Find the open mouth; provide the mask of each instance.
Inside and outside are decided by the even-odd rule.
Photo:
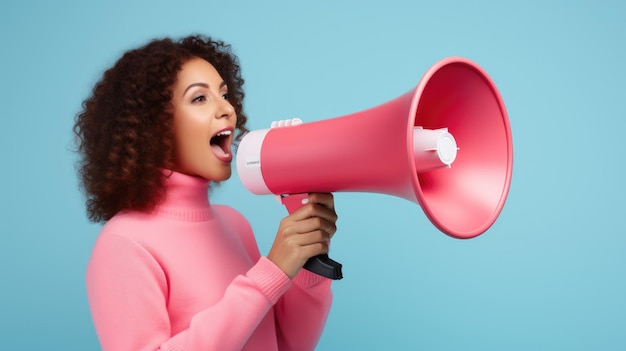
[[[229,163],[232,159],[231,146],[231,138],[233,133],[233,129],[226,129],[219,132],[210,139],[210,147],[214,154],[221,160]]]

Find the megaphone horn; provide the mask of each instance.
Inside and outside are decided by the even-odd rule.
[[[331,119],[283,127],[252,131],[242,139],[237,151],[237,169],[244,186],[254,194],[299,194],[311,192],[369,192],[386,194],[406,199],[419,204],[430,221],[442,232],[454,238],[466,239],[480,235],[492,226],[502,210],[508,194],[512,175],[513,149],[510,126],[504,103],[495,85],[483,69],[467,58],[451,57],[437,62],[427,71],[414,89],[395,99],[367,110]],[[322,275],[339,280],[341,264],[338,271]]]

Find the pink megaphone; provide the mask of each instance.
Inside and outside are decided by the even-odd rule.
[[[242,139],[237,152],[237,169],[244,186],[255,194],[291,195],[312,192],[371,192],[397,196],[419,204],[430,221],[440,230],[450,236],[463,239],[475,237],[486,231],[497,219],[506,201],[512,176],[513,150],[511,131],[504,103],[494,84],[481,67],[466,58],[452,57],[439,61],[428,70],[414,89],[391,101],[364,111],[330,119],[250,132]],[[310,259],[305,268],[332,279],[341,279],[341,264],[324,256]],[[287,202],[288,209],[291,213],[298,207]]]

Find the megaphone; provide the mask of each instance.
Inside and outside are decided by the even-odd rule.
[[[364,111],[325,120],[253,131],[243,137],[237,150],[237,171],[244,186],[254,194],[292,195],[284,197],[287,208],[291,213],[298,208],[298,201],[289,201],[294,195],[312,192],[370,192],[396,196],[419,204],[427,217],[440,231],[454,238],[465,239],[476,237],[491,227],[501,212],[508,194],[512,175],[513,147],[510,125],[504,103],[492,80],[481,67],[466,58],[450,57],[438,62],[428,69],[416,87],[398,98]],[[326,255],[311,258],[304,268],[332,279],[342,279],[341,265]]]

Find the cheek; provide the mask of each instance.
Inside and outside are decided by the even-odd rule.
[[[198,119],[190,118],[187,115],[182,118],[176,119],[174,125],[174,133],[176,149],[176,154],[179,159],[194,157],[196,155],[208,149],[209,141],[209,126],[207,122]]]

